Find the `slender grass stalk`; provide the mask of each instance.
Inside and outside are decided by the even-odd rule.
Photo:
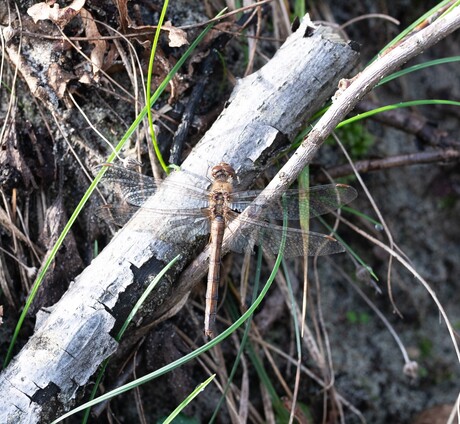
[[[416,100],[404,102],[383,106],[370,111],[359,114],[351,118],[345,120],[338,124],[336,128],[337,129],[352,122],[358,121],[361,119],[367,118],[376,114],[399,108],[416,106],[435,105],[445,105],[460,106],[460,102],[438,99],[425,99],[423,100]],[[297,135],[292,144],[291,150],[296,149],[313,127],[309,126],[303,130]],[[320,116],[322,116],[329,107],[328,105],[320,111],[316,113],[312,119],[312,122],[316,121]],[[394,78],[390,75],[387,79],[386,82]],[[445,59],[451,59],[450,57]]]
[[[452,10],[460,5],[460,0],[458,0],[450,6],[440,17],[441,18],[445,16],[452,11]]]
[[[347,206],[342,206],[341,209],[342,210],[355,215],[373,224],[375,228],[379,228],[383,225],[380,222],[374,219],[367,214],[361,212],[351,207]]]
[[[455,62],[460,62],[460,56],[453,56],[449,57],[437,59],[418,64],[401,70],[394,73],[382,79],[375,87],[379,87],[395,79],[411,73],[425,69],[434,66]]]
[[[302,191],[303,195],[299,197],[299,211],[300,225],[301,229],[305,231],[303,238],[304,248],[304,252],[308,252],[308,242],[309,244],[308,232],[310,228],[310,199],[308,190],[310,185],[310,168],[307,166],[300,175],[298,179],[299,183],[299,187]],[[304,255],[303,266],[304,270],[303,277],[302,304],[302,314],[301,333],[303,337],[305,329],[306,321],[308,290],[308,269],[309,259],[308,255]]]
[[[424,14],[409,26],[397,36],[389,43],[380,50],[379,54],[372,59],[371,63],[377,59],[379,55],[383,54],[387,50],[396,44],[405,37],[413,30],[419,25],[430,17],[440,9],[452,1],[450,0],[443,0],[431,9]]]
[[[162,424],[169,424],[173,422],[173,421],[182,410],[189,405],[194,398],[205,389],[206,386],[214,379],[216,375],[214,374],[213,374],[205,381],[196,387],[196,388],[170,415],[164,420]]]
[[[351,246],[344,241],[331,226],[330,227],[322,217],[318,217],[317,219],[332,233],[333,233],[334,237],[344,246],[347,252],[351,254],[360,265],[366,269],[369,273],[375,280],[375,281],[379,281],[378,277],[370,266],[366,264],[362,258],[351,248]]]
[[[155,54],[157,49],[158,41],[168,5],[169,0],[165,0],[162,9],[158,24],[155,33],[151,51],[149,63],[147,80],[146,99],[146,105],[150,105],[151,101],[150,102],[151,84],[153,71],[153,67]],[[161,154],[158,144],[153,125],[153,123],[151,107],[148,107],[147,110],[148,120],[150,133],[155,153],[160,164],[166,174],[168,174],[169,170]]]
[[[304,17],[306,13],[305,2],[304,0],[295,0],[294,7],[294,13],[296,17],[300,18]]]
[[[447,63],[457,62],[460,61],[460,56],[451,56],[453,57],[448,57],[434,60],[412,66],[410,67],[394,73],[382,79],[375,87],[379,87],[399,77],[433,66],[441,65]],[[302,141],[310,131],[314,123],[327,111],[330,106],[330,103],[314,114],[310,121],[312,124],[307,127],[298,134],[294,140],[292,144],[292,150],[298,147]],[[434,101],[438,102],[442,102],[445,100],[425,100],[428,102]],[[379,111],[375,113],[378,113],[383,110],[375,109]],[[424,102],[424,100],[415,100],[418,101]],[[408,103],[400,103],[400,105]],[[430,102],[425,104],[431,104]],[[419,104],[423,105],[424,103]]]
[[[289,419],[289,415],[277,393],[275,388],[272,383],[267,373],[259,355],[254,349],[250,343],[248,346],[248,354],[260,380],[263,385],[266,389],[269,395],[272,402],[273,408],[276,413],[277,417],[277,422],[283,423],[287,423]]]
[[[285,276],[286,281],[289,295],[289,299],[291,306],[291,313],[293,320],[295,335],[297,354],[297,374],[300,370],[300,367],[302,356],[301,339],[300,328],[297,316],[297,307],[294,296],[290,279],[288,268],[285,261],[283,259],[282,264],[283,272]],[[300,381],[296,380],[297,382],[293,397],[292,408],[290,412],[289,423],[293,423],[293,414],[295,409],[295,405],[297,401],[298,389],[299,382]]]
[[[445,100],[435,99],[433,100],[427,99],[423,100],[418,100],[403,102],[398,103],[384,106],[367,112],[362,113],[350,118],[343,121],[337,125],[336,129],[340,128],[350,123],[361,120],[380,113],[400,108],[416,106],[435,105],[445,105],[460,106],[460,102],[456,101]]]

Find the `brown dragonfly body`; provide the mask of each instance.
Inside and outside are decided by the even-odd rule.
[[[284,235],[285,241],[284,257],[291,257],[309,255],[324,255],[343,252],[344,247],[331,236],[289,227],[284,233],[282,227],[267,220],[280,220],[284,217],[299,220],[305,211],[307,219],[327,213],[354,199],[357,193],[352,187],[341,184],[334,184],[312,187],[307,190],[290,189],[284,194],[283,202],[256,205],[254,200],[261,192],[257,190],[234,191],[233,182],[236,178],[235,170],[228,163],[220,163],[211,169],[212,184],[209,191],[190,185],[180,184],[166,180],[159,185],[151,178],[114,165],[106,166],[104,180],[117,187],[128,204],[122,207],[109,205],[102,207],[98,214],[106,220],[122,225],[135,213],[144,214],[146,218],[157,215],[166,215],[173,218],[176,224],[168,241],[173,242],[175,238],[181,241],[190,241],[197,236],[211,234],[211,243],[208,279],[206,294],[205,333],[209,338],[213,336],[217,305],[222,251],[222,243],[228,223],[239,217],[244,223],[229,241],[230,251],[243,252],[257,244],[271,253],[277,254]],[[175,192],[185,194],[193,207],[186,209],[170,204],[160,208],[144,205],[160,188]],[[258,219],[239,216],[250,204],[258,209]],[[301,207],[302,202],[309,207]]]
[[[216,314],[218,298],[218,290],[220,282],[220,265],[222,253],[222,243],[225,231],[226,222],[231,219],[230,197],[233,190],[233,180],[235,177],[235,172],[231,166],[225,163],[221,163],[212,168],[211,175],[213,182],[209,196],[209,205],[210,217],[212,221],[211,226],[211,251],[209,261],[209,268],[206,295],[205,326],[204,331],[206,336],[212,337]]]

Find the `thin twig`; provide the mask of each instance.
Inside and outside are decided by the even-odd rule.
[[[414,135],[422,142],[426,144],[443,148],[452,147],[459,149],[460,143],[458,136],[452,136],[444,130],[437,127],[430,123],[428,119],[413,112],[406,108],[398,108],[375,114],[370,117],[370,119]],[[356,111],[362,113],[372,111],[380,106],[374,102],[369,100],[365,100],[356,105]]]
[[[381,159],[368,159],[354,162],[354,168],[360,173],[365,173],[380,170],[406,166],[424,164],[441,162],[442,163],[455,162],[460,160],[460,151],[450,148],[446,149],[421,152],[392,156]],[[353,174],[353,169],[350,164],[346,164],[327,169],[328,174],[333,178],[337,178]],[[323,175],[318,175],[317,182],[325,182],[327,178]]]

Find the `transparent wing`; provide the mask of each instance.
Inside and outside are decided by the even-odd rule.
[[[313,256],[320,256],[343,252],[345,249],[341,243],[329,236],[313,232],[307,232],[299,229],[286,228],[286,242],[284,252],[284,257]],[[247,225],[238,230],[235,236],[230,243],[230,249],[237,252],[243,252],[248,249],[252,249],[253,245],[258,245],[272,253],[277,254],[280,248],[283,235],[283,227],[263,221],[248,221]]]
[[[97,208],[95,211],[95,215],[102,219],[104,221],[109,224],[113,224],[120,227],[124,226],[139,209],[138,207],[134,207],[128,204],[124,205],[119,205],[115,206],[111,204],[107,204]]]
[[[285,203],[285,209],[288,219],[298,219],[302,216],[301,209],[309,210],[309,217],[312,218],[328,213],[339,208],[343,205],[349,203],[357,197],[357,192],[353,187],[342,184],[331,184],[311,187],[307,190],[297,190],[295,189],[287,190],[284,196],[284,200],[281,199],[274,203],[267,205],[261,206],[261,216],[270,219],[283,219],[283,207],[282,203]],[[231,208],[236,211],[242,212],[245,208],[249,206],[254,199],[261,192],[256,190],[237,192],[233,193],[232,198]]]
[[[191,242],[198,236],[207,236],[210,232],[210,220],[206,217],[202,217],[191,220],[189,217],[185,218],[172,218],[170,230],[164,235],[164,239],[174,244],[179,244]]]
[[[130,204],[136,206],[142,206],[148,198],[155,194],[160,187],[169,191],[180,193],[194,199],[198,209],[207,207],[209,191],[191,185],[181,184],[166,180],[164,182],[158,183],[152,178],[116,165],[109,165],[102,165],[96,168],[106,167],[106,171],[102,181],[111,185],[117,193]],[[308,205],[310,218],[325,214],[337,209],[341,206],[350,202],[358,196],[355,188],[342,184],[332,184],[312,187],[307,190],[290,189],[284,195],[288,219],[300,219],[299,198],[304,205]],[[242,212],[260,194],[261,190],[250,190],[232,193],[230,207],[234,211]],[[261,217],[276,219],[283,219],[283,208],[280,200],[272,204],[261,206],[262,210]],[[162,212],[155,210],[157,214],[171,213],[174,208],[165,206]]]
[[[164,235],[164,239],[177,244],[193,241],[195,237],[209,234],[210,230],[210,220],[202,213],[198,214],[199,210],[191,210],[189,215],[185,209],[184,214],[176,215],[171,215],[169,220],[170,226],[170,230]],[[137,231],[153,231],[153,228],[147,225],[142,225],[142,221],[146,223],[153,218],[157,210],[146,208],[141,208],[127,204],[122,206],[104,205],[96,210],[96,215],[105,221],[121,227],[125,225],[134,214],[138,213],[138,227],[132,228]]]
[[[111,186],[117,194],[130,204],[136,206],[141,206],[153,195],[157,192],[160,187],[178,193],[186,193],[187,196],[202,200],[202,202],[207,201],[207,191],[195,186],[184,184],[178,184],[168,180],[158,183],[151,177],[127,169],[123,167],[110,164],[96,166],[95,171],[99,171],[102,167],[106,169],[102,182]]]
[[[210,225],[206,212],[208,204],[208,192],[195,186],[175,183],[167,180],[158,185],[153,178],[113,165],[103,165],[106,169],[103,181],[111,185],[114,189],[126,202],[125,204],[105,205],[97,210],[96,214],[108,222],[123,226],[136,212],[140,218],[140,222],[151,219],[156,215],[171,216],[171,230],[167,236],[171,238],[181,239],[181,242],[191,240],[198,235],[208,234]],[[311,218],[330,212],[351,201],[358,195],[352,187],[340,183],[313,187],[307,190],[287,190],[283,200],[260,207],[261,222],[245,218],[246,225],[238,232],[231,243],[231,250],[241,252],[256,244],[261,245],[276,255],[280,247],[283,231],[282,227],[268,222],[262,219],[282,219],[285,213],[288,219],[299,219],[302,210],[307,210]],[[308,255],[325,255],[344,251],[343,247],[338,241],[326,235],[288,228],[284,256],[289,257]],[[197,207],[189,209],[178,208],[173,205],[165,205],[160,208],[142,206],[159,188],[161,184],[162,189],[171,190],[193,199]],[[227,214],[234,218],[248,206],[260,193],[259,189],[232,193],[230,208],[234,213]]]
[[[147,221],[153,219],[159,215],[169,215],[174,221],[179,220],[185,217],[195,218],[202,218],[205,214],[204,209],[208,204],[207,195],[205,191],[192,186],[175,184],[171,182],[158,183],[152,178],[116,165],[108,164],[96,167],[94,171],[99,171],[102,167],[106,170],[102,180],[104,184],[109,184],[116,194],[125,201],[114,204],[104,205],[98,208],[95,213],[106,222],[121,226],[127,223],[136,212],[141,219]],[[196,207],[187,209],[173,207],[173,205],[165,205],[161,208],[148,207],[143,206],[146,201],[157,192],[160,186],[176,192],[184,193],[185,190],[189,196],[194,198]],[[188,219],[189,226],[193,221]]]
[[[154,219],[157,216],[170,216],[173,221],[184,219],[190,223],[199,218],[207,219],[206,210],[201,208],[181,209],[161,209],[135,206],[124,203],[115,205],[111,204],[104,205],[96,209],[95,214],[108,223],[114,224],[118,226],[123,226],[137,213],[141,221],[146,221]]]
[[[159,186],[153,178],[144,175],[137,172],[131,171],[125,168],[111,164],[106,164],[95,167],[95,172],[99,172],[101,169],[105,169],[104,175],[101,181],[103,184],[111,186],[116,194],[131,204],[140,206],[139,202],[134,203],[130,201],[131,197],[136,198],[137,194],[144,199],[143,204],[147,198],[155,194]]]

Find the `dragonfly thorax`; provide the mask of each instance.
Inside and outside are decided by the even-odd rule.
[[[230,211],[230,206],[229,206],[231,194],[231,187],[227,187],[228,183],[214,183],[213,188],[210,193],[209,200],[209,208],[211,219],[218,217],[222,217],[225,219],[227,219],[228,212]]]
[[[229,207],[231,193],[233,192],[233,179],[235,176],[235,172],[232,166],[226,163],[222,162],[212,168],[211,173],[213,183],[209,195],[209,211],[212,218],[220,217],[227,219],[228,212],[230,209],[230,205]]]

